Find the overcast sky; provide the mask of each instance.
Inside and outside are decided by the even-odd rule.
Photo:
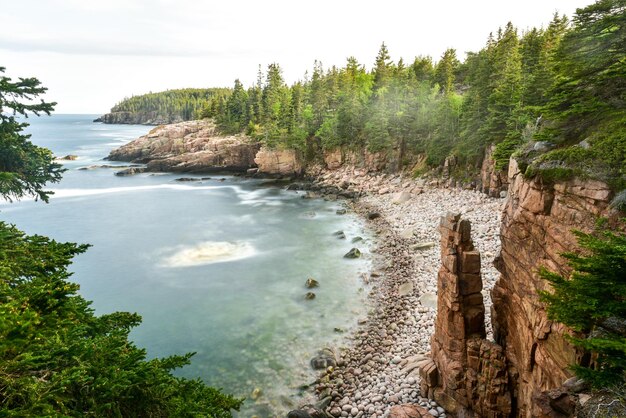
[[[480,50],[489,34],[510,21],[521,30],[547,25],[556,11],[571,17],[576,8],[590,4],[594,0],[414,0],[410,1],[388,0],[311,0],[306,2],[281,0],[231,0],[227,1],[189,0],[0,0],[0,66],[6,67],[8,76],[36,76],[49,90],[45,100],[58,102],[56,113],[104,113],[124,97],[175,88],[230,86],[237,77],[247,86],[255,82],[258,64],[280,63],[288,82],[296,81],[319,60],[327,67],[334,65],[342,66],[348,56],[354,56],[370,69],[382,41],[386,43],[394,62],[402,56],[408,62],[418,55],[431,55],[437,60],[446,48],[453,47],[461,59],[465,52]]]

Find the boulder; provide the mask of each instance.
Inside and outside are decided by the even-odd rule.
[[[59,160],[73,161],[78,159],[78,157],[79,156],[70,154],[65,156],[57,158]]]
[[[344,258],[354,259],[359,258],[361,257],[361,253],[359,249],[357,248],[352,248],[349,252],[344,255]]]
[[[402,192],[395,193],[390,201],[394,204],[402,204],[410,200],[411,198],[411,194],[405,191],[400,191]]]
[[[344,231],[337,231],[333,233],[333,237],[334,236],[340,239],[346,239],[346,237]]]
[[[306,288],[310,289],[315,288],[319,286],[319,282],[313,278],[307,278],[306,282],[305,283]]]
[[[325,369],[329,367],[335,367],[337,364],[337,360],[335,354],[332,350],[328,348],[324,348],[318,352],[316,356],[310,361],[311,367],[316,370]]]
[[[434,416],[428,412],[429,410],[419,405],[413,404],[403,404],[394,406],[390,409],[388,417],[391,418],[431,418]]]

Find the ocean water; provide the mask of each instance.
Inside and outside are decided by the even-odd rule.
[[[299,399],[298,387],[316,378],[308,362],[321,347],[342,345],[345,334],[335,333],[334,328],[349,330],[367,310],[366,295],[360,276],[369,269],[368,235],[361,221],[353,215],[336,215],[343,203],[302,199],[301,194],[255,180],[215,175],[192,182],[176,182],[181,175],[147,173],[129,177],[117,177],[111,168],[80,169],[96,164],[124,164],[102,161],[109,151],[150,130],[147,126],[92,124],[93,115],[59,115],[28,119],[33,143],[52,149],[56,156],[77,155],[76,161],[63,161],[67,170],[61,183],[48,185],[55,193],[48,204],[26,200],[15,203],[0,203],[0,218],[31,234],[43,234],[59,240],[93,244],[86,253],[77,257],[71,268],[82,295],[90,301],[98,314],[116,311],[138,312],[144,322],[130,334],[132,339],[147,350],[150,357],[196,352],[191,364],[175,373],[188,377],[197,377],[230,393],[248,398],[240,416],[283,416]],[[314,300],[304,300],[306,278],[313,277],[321,283]],[[342,256],[356,244],[366,255],[360,260],[347,260]],[[336,230],[345,230],[345,241],[332,236]],[[350,240],[356,236],[366,237],[364,242],[351,245]],[[251,394],[257,388],[261,394],[253,400]]]

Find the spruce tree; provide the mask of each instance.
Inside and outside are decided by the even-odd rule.
[[[571,365],[577,374],[587,380],[596,388],[626,384],[626,235],[613,233],[608,231],[594,235],[575,231],[579,243],[584,250],[583,254],[569,253],[563,254],[572,270],[568,278],[544,269],[540,270],[541,277],[549,281],[554,292],[541,292],[541,298],[546,304],[549,318],[563,323],[581,334],[569,338],[574,345],[595,355],[594,361],[590,364]]]

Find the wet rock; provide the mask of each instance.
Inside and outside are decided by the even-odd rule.
[[[320,370],[325,369],[329,367],[334,367],[338,364],[334,353],[332,350],[326,348],[319,351],[317,355],[310,361],[311,367],[316,370]]]
[[[311,300],[315,299],[316,295],[315,293],[311,292],[307,292],[304,297],[306,301],[307,300]]]
[[[182,177],[180,178],[176,178],[175,181],[182,182],[189,182],[198,181],[201,179],[189,177]]]
[[[333,233],[333,236],[337,237],[339,239],[346,239],[346,235],[345,235],[344,231],[337,231]]]
[[[341,209],[336,210],[336,214],[339,215],[343,215],[347,213],[347,210],[343,208]]]
[[[359,249],[357,248],[352,248],[349,252],[344,255],[344,258],[354,259],[359,258],[361,257],[361,253]]]
[[[260,388],[256,388],[252,391],[251,395],[251,399],[253,400],[257,400],[262,394],[262,390]]]
[[[355,243],[361,241],[363,241],[363,238],[359,236],[354,237],[351,241],[351,243]]]
[[[367,215],[367,219],[369,220],[373,220],[381,217],[381,214],[378,212],[369,212]]]
[[[119,171],[114,174],[117,176],[130,176],[146,172],[146,168],[140,167],[133,167],[123,170]]]
[[[65,156],[57,158],[59,160],[73,161],[78,159],[78,157],[79,156],[70,154]]]
[[[312,417],[307,411],[301,410],[292,410],[287,414],[287,418],[312,418]]]
[[[307,278],[306,282],[305,283],[306,288],[310,289],[315,288],[319,286],[319,282],[313,278]]]

